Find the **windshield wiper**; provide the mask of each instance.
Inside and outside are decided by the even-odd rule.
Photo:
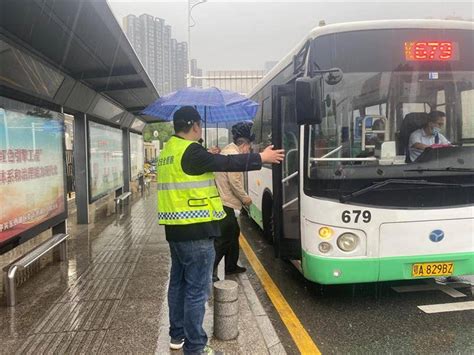
[[[461,168],[451,167],[447,167],[445,168],[423,168],[407,169],[403,171],[408,172],[438,172],[443,171],[462,172],[474,172],[474,169],[472,168]]]
[[[347,195],[341,195],[339,199],[341,203],[347,202],[349,200],[353,198],[364,194],[390,184],[418,185],[439,186],[443,186],[462,187],[471,186],[471,184],[467,185],[459,184],[452,184],[433,182],[429,182],[425,180],[419,180],[397,179],[389,179],[384,181],[376,183],[368,187],[358,190]]]

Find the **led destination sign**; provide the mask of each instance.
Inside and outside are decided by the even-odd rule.
[[[449,61],[453,60],[458,59],[458,48],[457,43],[450,41],[414,41],[410,42],[405,42],[404,46],[405,50],[405,57],[407,61]]]

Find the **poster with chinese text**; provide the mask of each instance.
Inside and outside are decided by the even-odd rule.
[[[63,118],[59,113],[48,111],[35,107],[28,111],[22,112],[0,109],[0,245],[30,229],[65,212],[65,203],[63,135]]]
[[[89,136],[90,168],[90,192],[92,201],[97,199],[106,194],[123,186],[123,162],[122,139],[122,131],[119,129],[100,124],[89,120]]]
[[[136,179],[139,174],[143,173],[144,165],[144,149],[143,136],[134,133],[130,133],[130,150],[131,160],[130,158],[131,164],[131,176],[132,180]]]

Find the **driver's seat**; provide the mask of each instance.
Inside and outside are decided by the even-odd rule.
[[[412,132],[423,127],[428,121],[428,114],[425,112],[412,112],[407,114],[404,118],[400,127],[399,135],[398,140],[397,155],[405,155],[405,160],[407,163],[411,162],[409,153],[409,149],[408,145],[410,136]]]

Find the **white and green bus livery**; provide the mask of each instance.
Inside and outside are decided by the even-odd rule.
[[[294,261],[306,278],[321,284],[354,283],[474,274],[474,35],[472,22],[433,20],[392,20],[329,25],[316,28],[267,74],[248,95],[261,105],[254,121],[255,152],[271,143],[285,149],[286,158],[283,164],[265,167],[261,170],[247,174],[247,189],[253,201],[249,215],[262,227],[265,237],[274,244],[276,256]],[[412,163],[409,158],[409,138],[414,131],[423,127],[431,111],[441,111],[447,116],[441,132],[451,144],[437,144],[428,148]]]

